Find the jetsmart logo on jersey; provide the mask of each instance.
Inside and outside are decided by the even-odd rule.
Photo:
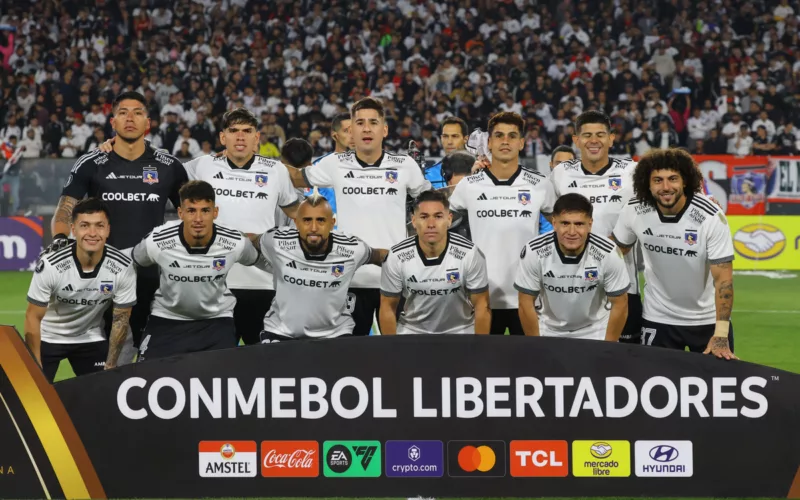
[[[663,234],[654,234],[654,233],[651,228],[647,228],[646,230],[642,232],[643,235],[650,236],[654,236],[659,238],[672,239],[681,240],[680,236],[675,235],[671,234],[661,233]]]
[[[106,192],[102,194],[102,199],[106,201],[116,201],[139,202],[147,201],[152,202],[157,202],[160,200],[160,196],[154,193],[133,193],[129,192],[125,193],[113,192]]]
[[[348,195],[397,195],[399,190],[395,188],[373,187],[344,187],[342,190],[343,194]],[[379,175],[378,178],[382,178]]]
[[[697,251],[685,250],[680,248],[676,248],[663,245],[656,245],[648,243],[643,242],[642,245],[646,250],[656,253],[668,255],[673,255],[677,256],[690,257],[694,258],[698,255]]]
[[[106,179],[111,180],[115,180],[134,179],[138,180],[143,178],[143,176],[141,175],[119,174],[115,174],[113,171],[106,176]]]
[[[479,218],[529,218],[533,216],[533,212],[529,210],[507,209],[493,209],[489,210],[480,210],[476,211],[476,216]],[[511,199],[515,199],[513,196]]]
[[[266,200],[268,197],[267,193],[261,192],[257,192],[246,190],[242,190],[222,188],[215,188],[215,192],[217,196],[225,196],[235,198],[258,199]]]

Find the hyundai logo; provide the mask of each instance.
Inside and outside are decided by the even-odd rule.
[[[650,450],[649,455],[652,459],[658,462],[671,462],[677,459],[679,455],[678,450],[672,446],[666,445],[661,445],[654,447]]]

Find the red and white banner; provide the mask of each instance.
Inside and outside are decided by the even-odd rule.
[[[769,157],[769,173],[768,196],[769,201],[775,203],[800,203],[800,157]]]

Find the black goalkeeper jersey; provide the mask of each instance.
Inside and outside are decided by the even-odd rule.
[[[109,205],[111,232],[107,243],[123,250],[134,246],[156,227],[164,223],[167,199],[177,207],[179,203],[179,188],[188,180],[186,172],[180,161],[171,155],[154,149],[147,144],[144,154],[132,161],[122,158],[114,152],[106,153],[96,150],[84,155],[77,160],[62,191],[62,196],[68,196],[81,200],[84,196],[97,197],[104,200]]]

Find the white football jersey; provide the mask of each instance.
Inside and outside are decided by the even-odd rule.
[[[357,236],[374,248],[389,248],[406,238],[406,196],[416,197],[423,191],[431,189],[430,182],[425,179],[419,166],[411,157],[384,152],[379,160],[372,166],[361,161],[354,151],[329,155],[302,170],[306,181],[311,186],[332,187],[335,192],[338,230]],[[365,266],[357,272],[352,284],[353,288],[380,288],[380,269],[376,266]]]
[[[255,155],[249,163],[241,167],[237,167],[226,158],[206,155],[192,160],[184,165],[189,179],[206,181],[213,186],[216,194],[216,204],[219,208],[218,224],[246,233],[260,234],[279,225],[277,220],[278,214],[285,216],[280,208],[290,206],[299,201],[286,166],[279,161]],[[272,275],[260,269],[234,264],[227,276],[227,284],[230,289],[272,289]]]
[[[529,240],[538,235],[540,213],[548,215],[552,212],[555,198],[552,184],[541,174],[521,167],[507,180],[497,180],[489,169],[483,169],[478,173],[465,178],[457,184],[450,198],[451,210],[463,211],[467,213],[473,241],[486,257],[489,282],[490,302],[493,309],[514,309],[518,307],[518,297],[514,287],[514,274],[517,268],[519,249]]]
[[[630,282],[621,251],[609,238],[590,233],[583,252],[576,256],[567,256],[560,250],[555,232],[549,232],[530,241],[522,249],[514,286],[518,291],[529,295],[542,297],[542,309],[540,313],[540,334],[565,337],[604,340],[610,313],[607,307],[607,296],[617,296],[627,293]]]
[[[631,246],[639,240],[645,261],[645,283],[643,317],[650,321],[667,324],[690,325],[707,325],[716,323],[716,315],[713,280],[709,265],[734,261],[734,251],[730,230],[726,218],[720,209],[703,194],[695,194],[687,200],[685,207],[679,214],[671,217],[662,215],[657,209],[634,198],[626,205],[614,230],[614,236],[620,246]]]
[[[331,231],[325,253],[320,255],[309,255],[302,246],[298,232],[295,228],[283,227],[266,232],[261,236],[260,248],[273,271],[276,296],[264,320],[264,330],[276,334],[294,338],[331,338],[352,333],[355,323],[351,315],[354,304],[348,294],[348,289],[358,269],[369,261],[372,250],[364,241],[337,231]]]
[[[554,168],[550,177],[554,187],[556,198],[568,193],[577,193],[586,197],[593,204],[593,221],[592,232],[607,238],[611,235],[621,212],[626,203],[633,197],[633,174],[637,163],[629,160],[610,158],[609,164],[594,175],[583,167],[580,158],[561,163]],[[630,287],[629,293],[638,295],[638,274],[635,250],[624,256],[631,283],[636,284]]]
[[[103,313],[108,307],[127,308],[136,304],[136,274],[130,258],[112,246],[106,244],[104,254],[92,272],[84,272],[76,256],[76,242],[71,244],[55,253],[43,256],[37,264],[27,295],[28,302],[47,309],[40,328],[42,342],[61,344],[74,344],[101,341],[105,340]]]
[[[423,253],[417,236],[406,239],[392,248],[382,266],[381,295],[406,298],[405,307],[397,322],[397,334],[446,333],[475,333],[474,309],[469,295],[488,291],[488,281],[485,258],[478,248],[467,239],[453,233],[448,233],[447,245],[441,255],[434,259],[427,258]]]
[[[249,267],[257,262],[260,254],[247,238],[237,231],[214,223],[213,235],[207,248],[191,248],[183,236],[183,221],[176,220],[158,227],[133,249],[133,258],[138,266],[159,266],[160,283],[153,302],[151,314],[162,318],[185,321],[232,317],[236,299],[226,284],[226,277],[235,262]]]

